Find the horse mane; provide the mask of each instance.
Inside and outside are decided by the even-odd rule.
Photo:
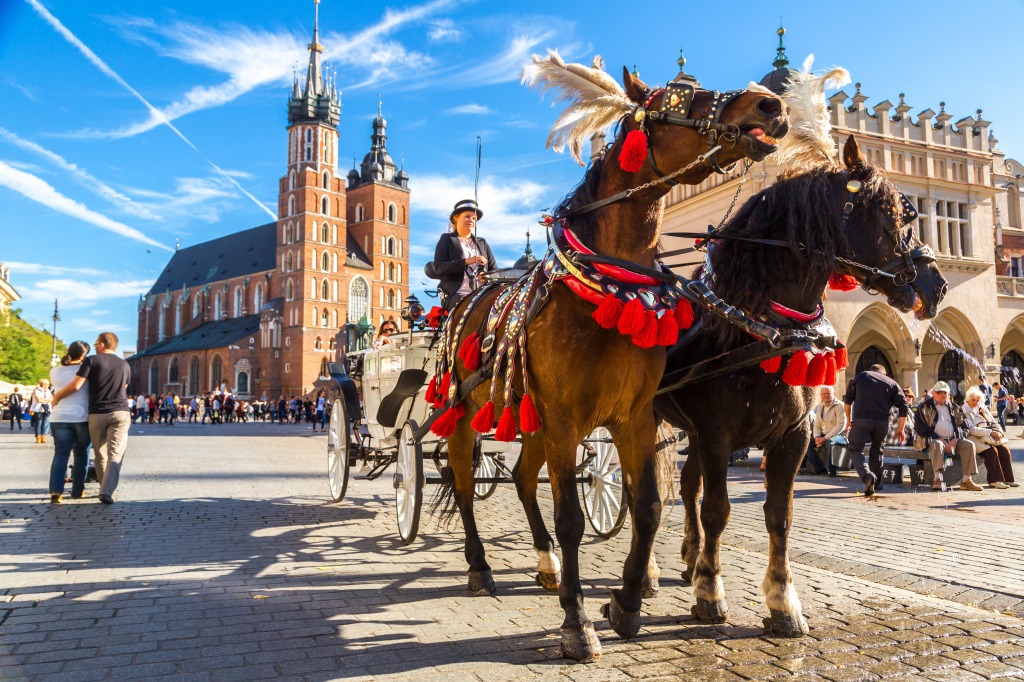
[[[566,63],[555,50],[549,49],[546,57],[532,55],[533,63],[524,67],[521,74],[521,81],[525,86],[538,87],[543,95],[551,90],[559,91],[551,104],[569,103],[556,121],[546,142],[546,146],[561,154],[567,145],[573,158],[580,166],[585,165],[581,155],[584,142],[596,133],[602,131],[631,111],[636,105],[626,94],[624,90],[604,69],[604,61],[599,55],[595,57],[591,66],[575,63]]]
[[[848,248],[846,236],[840,229],[840,212],[837,208],[833,177],[839,170],[820,167],[801,173],[782,176],[776,183],[750,198],[721,230],[723,235],[782,240],[787,242],[788,248],[724,239],[715,242],[710,256],[715,277],[712,287],[716,294],[731,304],[740,306],[754,317],[762,314],[781,292],[781,283],[793,283],[796,277],[805,282],[825,282],[836,266],[836,257]],[[866,165],[856,173],[863,186],[858,196],[864,212],[858,220],[848,224],[848,229],[871,222],[879,225],[891,220],[892,208],[899,205],[898,192],[884,175],[871,166]],[[721,337],[734,338],[737,327],[712,317],[709,331],[716,330]],[[702,265],[694,270],[694,278],[699,277]]]
[[[564,215],[575,209],[597,201],[597,188],[601,175],[605,157],[602,155],[595,158],[587,169],[582,179],[559,203],[553,211],[554,216]],[[595,227],[596,212],[590,212],[572,218],[572,231],[586,243],[589,243],[589,238]]]

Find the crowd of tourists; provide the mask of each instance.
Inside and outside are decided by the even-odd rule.
[[[282,394],[276,401],[265,396],[251,401],[240,398],[227,389],[221,389],[184,399],[172,392],[161,395],[153,394],[149,395],[141,394],[128,400],[132,422],[173,425],[180,421],[188,423],[214,424],[256,422],[268,422],[284,424],[312,424],[315,432],[318,425],[323,429],[330,412],[330,407],[321,390],[311,399],[293,395],[289,400]]]

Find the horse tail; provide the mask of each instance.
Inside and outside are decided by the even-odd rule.
[[[657,433],[655,459],[655,474],[660,498],[670,515],[675,506],[678,475],[677,458],[675,447],[678,440],[671,426],[663,420],[658,426]]]
[[[447,461],[440,469],[441,479],[436,488],[430,503],[429,512],[434,517],[439,528],[446,529],[450,527],[459,512],[459,508],[455,496],[455,480],[454,471]],[[479,466],[482,455],[482,446],[478,441],[474,446],[472,464],[474,473]],[[439,443],[438,448],[443,444]]]

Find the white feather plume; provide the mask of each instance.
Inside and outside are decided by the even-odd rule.
[[[546,58],[533,54],[533,63],[523,67],[521,82],[525,85],[538,88],[543,95],[552,90],[558,91],[552,104],[568,103],[567,107],[555,123],[547,140],[547,146],[560,153],[568,146],[572,156],[580,165],[584,165],[582,158],[582,146],[589,137],[613,124],[637,105],[628,98],[621,86],[603,70],[603,61],[598,55],[591,66],[575,63],[565,63],[556,50],[549,49]]]
[[[838,88],[850,82],[849,72],[841,67],[835,67],[821,74],[816,74],[811,71],[814,57],[812,53],[805,59],[801,71],[792,73],[783,98],[790,107],[790,133],[780,140],[779,149],[773,156],[776,162],[788,170],[809,170],[823,166],[835,165],[837,150],[832,138],[830,118],[824,93],[826,89]]]

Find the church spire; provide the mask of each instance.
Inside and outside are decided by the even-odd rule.
[[[336,127],[340,120],[340,100],[336,85],[324,78],[324,70],[321,61],[324,48],[320,43],[319,30],[319,0],[314,0],[315,8],[314,27],[312,41],[308,46],[309,56],[304,88],[299,93],[298,80],[295,80],[289,104],[289,123],[319,121]]]
[[[315,6],[315,16],[313,37],[312,41],[308,46],[310,55],[309,60],[306,83],[306,97],[323,95],[323,86],[321,62],[321,55],[323,51],[323,47],[319,42],[318,21],[319,5],[320,0],[314,0]]]
[[[785,28],[781,25],[781,17],[780,20],[780,26],[776,33],[779,37],[779,44],[776,57],[772,65],[777,69],[783,68],[788,66],[789,62],[788,58],[785,52],[785,48],[783,42],[783,37],[786,32]]]

